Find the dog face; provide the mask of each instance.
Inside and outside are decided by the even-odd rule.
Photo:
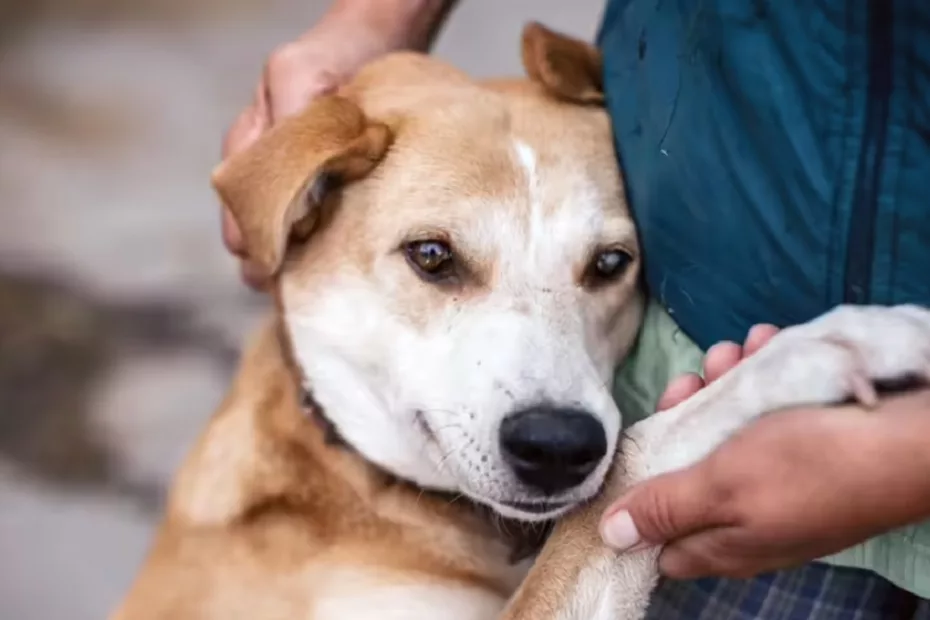
[[[341,95],[315,101],[302,116],[286,121],[239,158],[226,163],[215,175],[216,187],[238,221],[253,257],[278,274],[278,299],[295,357],[307,387],[346,441],[372,462],[421,486],[465,494],[507,516],[529,520],[552,518],[597,492],[614,454],[621,418],[609,392],[614,368],[632,344],[641,318],[642,302],[636,287],[640,252],[624,199],[606,115],[598,105],[596,51],[534,26],[524,36],[524,56],[531,82],[480,85],[429,57],[396,55],[367,67]],[[335,178],[340,189],[326,191]]]

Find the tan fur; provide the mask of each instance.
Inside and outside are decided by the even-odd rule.
[[[371,602],[365,617],[407,617],[382,615],[377,602],[409,588],[435,587],[451,596],[444,618],[472,618],[500,610],[525,575],[525,567],[511,565],[501,534],[465,502],[449,501],[390,478],[348,449],[330,447],[298,402],[299,374],[291,362],[288,340],[277,319],[263,329],[246,352],[231,391],[182,468],[171,493],[169,508],[149,556],[115,620],[362,617],[347,611],[350,598]],[[217,168],[214,186],[241,226],[250,254],[272,274],[284,268],[312,303],[313,291],[342,269],[370,270],[372,261],[402,240],[396,236],[408,210],[432,210],[445,235],[462,225],[491,219],[501,195],[518,194],[528,181],[495,139],[502,125],[533,148],[541,166],[552,160],[567,166],[588,166],[594,187],[619,206],[624,204],[604,110],[582,104],[597,103],[593,82],[559,77],[568,69],[596,73],[594,49],[534,26],[526,30],[524,60],[533,82],[504,81],[479,84],[435,59],[411,54],[392,55],[369,65],[339,94],[318,99],[302,114],[281,124],[251,149]],[[471,276],[457,295],[479,295],[493,284],[494,261],[475,247],[467,259]],[[405,292],[399,312],[425,316],[448,302],[425,287],[421,292]],[[311,186],[323,173],[353,182],[314,201]],[[604,215],[624,232],[630,252],[636,256],[636,241],[624,207]],[[444,196],[467,196],[474,201],[474,213],[452,215],[444,210]],[[566,546],[566,525],[545,554],[582,555],[587,548]],[[633,294],[637,276],[634,268],[624,285],[604,295],[615,302]],[[587,155],[582,162],[563,161],[563,145],[570,141]],[[572,187],[559,187],[546,205],[571,195]],[[549,566],[540,583],[560,579],[558,566]],[[591,528],[589,511],[571,519]],[[441,187],[430,179],[435,169],[444,172]],[[530,583],[524,591],[541,598],[545,593]],[[313,243],[292,243],[295,231],[300,239],[313,234]],[[328,200],[339,200],[338,214],[325,207]],[[637,326],[624,324],[617,327],[628,335]]]
[[[531,23],[524,29],[522,52],[524,65],[530,78],[546,87],[549,92],[565,100],[576,103],[593,104],[602,104],[604,100],[602,80],[602,64],[600,53],[592,46],[580,45],[576,41],[563,37],[539,24]]]
[[[537,620],[561,618],[573,597],[578,597],[576,590],[584,570],[592,564],[592,558],[614,553],[606,549],[600,538],[598,524],[604,512],[623,492],[622,471],[614,471],[599,496],[584,508],[569,515],[558,523],[519,590],[511,600],[502,618],[506,620]],[[620,617],[616,620],[628,620]]]
[[[383,119],[393,130],[392,156],[376,168],[371,176],[343,189],[339,214],[318,229],[316,242],[294,249],[293,257],[302,287],[312,290],[314,278],[328,278],[349,263],[363,272],[371,268],[372,258],[388,244],[400,245],[401,226],[413,215],[441,223],[429,231],[440,237],[456,237],[459,229],[486,220],[499,205],[501,197],[520,195],[527,179],[500,142],[492,139],[505,124],[511,134],[533,147],[542,166],[564,159],[562,146],[569,140],[591,154],[584,161],[605,161],[608,165],[585,169],[594,186],[609,196],[609,202],[624,205],[623,188],[614,163],[615,157],[609,139],[609,120],[602,110],[555,102],[538,84],[497,82],[475,83],[453,68],[426,57],[412,54],[396,54],[370,64],[346,90],[344,95],[359,102],[372,118]],[[496,264],[477,247],[473,253],[463,256],[472,277],[462,285],[457,300],[487,291]],[[445,301],[426,289],[413,300],[411,290],[397,298],[399,312],[434,314]],[[468,217],[449,212],[445,205],[455,196],[467,196],[474,200],[474,212]],[[627,248],[635,257],[638,250],[631,226]],[[626,211],[605,214],[624,223],[630,221]],[[357,236],[362,230],[379,230],[377,240]],[[628,287],[617,292],[626,295],[636,282],[636,269],[632,269]],[[355,239],[335,254],[331,250],[342,239]],[[530,205],[524,202],[524,222],[529,225]],[[550,196],[547,205],[559,205],[561,196]],[[439,183],[433,178],[436,170],[444,172]],[[583,166],[584,162],[559,162],[564,165]],[[398,78],[406,81],[403,89],[396,88]],[[566,184],[562,191],[566,197],[573,188]],[[344,252],[354,255],[347,261]]]
[[[297,225],[307,234],[312,227],[318,205],[312,193],[314,184],[329,174],[344,182],[351,181],[368,173],[384,154],[390,143],[390,132],[384,124],[368,121],[356,104],[338,95],[328,95],[315,100],[301,113],[278,124],[251,148],[237,154],[217,168],[213,176],[216,190],[235,218],[248,244],[251,258],[271,276],[278,271],[291,230]]]
[[[310,618],[313,602],[330,584],[327,574],[340,568],[361,568],[372,579],[388,585],[415,582],[458,584],[504,600],[521,575],[506,562],[508,550],[489,525],[464,504],[450,503],[393,480],[345,449],[325,446],[320,432],[297,403],[298,387],[282,353],[278,330],[271,324],[263,329],[245,354],[233,388],[183,467],[171,495],[168,511],[150,555],[129,598],[113,618]]]

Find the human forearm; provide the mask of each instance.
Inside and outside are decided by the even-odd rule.
[[[871,488],[876,512],[875,519],[888,529],[930,519],[930,389],[923,389],[885,398],[876,410],[867,412],[872,441],[862,443],[861,457],[863,464],[861,470],[872,479],[871,484],[864,484],[862,488]]]
[[[339,20],[348,20],[356,22],[372,32],[378,33],[378,38],[384,41],[386,47],[425,50],[429,48],[449,13],[458,0],[335,0],[322,21]]]
[[[886,397],[873,409],[856,405],[802,408],[771,413],[744,429],[695,466],[654,478],[634,488],[610,510],[602,529],[606,543],[624,550],[635,544],[665,544],[660,564],[664,574],[677,578],[693,578],[708,575],[742,577],[792,566],[832,554],[899,527],[930,519],[930,389]]]

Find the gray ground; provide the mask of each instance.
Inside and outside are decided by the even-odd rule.
[[[316,0],[40,0],[0,0],[0,391],[0,617],[4,620],[101,619],[127,586],[147,546],[164,489],[176,465],[220,397],[236,359],[238,346],[264,308],[264,300],[244,290],[219,242],[216,204],[206,181],[216,160],[222,131],[249,94],[266,52],[310,24],[327,3]],[[523,21],[531,18],[576,35],[592,37],[602,6],[599,0],[463,0],[438,45],[438,54],[481,76],[519,73],[518,34]]]

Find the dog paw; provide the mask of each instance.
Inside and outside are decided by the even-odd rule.
[[[878,400],[876,386],[912,381],[930,384],[930,310],[918,306],[903,305],[892,307],[862,306],[842,306],[808,323],[782,330],[762,349],[718,380],[674,408],[657,414],[633,427],[627,436],[629,482],[690,465],[709,453],[732,434],[759,416],[769,412],[793,407],[835,404],[853,399],[868,407],[874,406]]]
[[[755,391],[757,408],[762,406],[766,411],[800,405],[820,405],[838,403],[851,398],[869,407],[877,403],[876,385],[909,379],[930,380],[930,311],[916,306],[877,307],[873,306],[842,306],[808,323],[787,329],[775,337],[770,345],[736,369],[734,388],[742,392]]]

